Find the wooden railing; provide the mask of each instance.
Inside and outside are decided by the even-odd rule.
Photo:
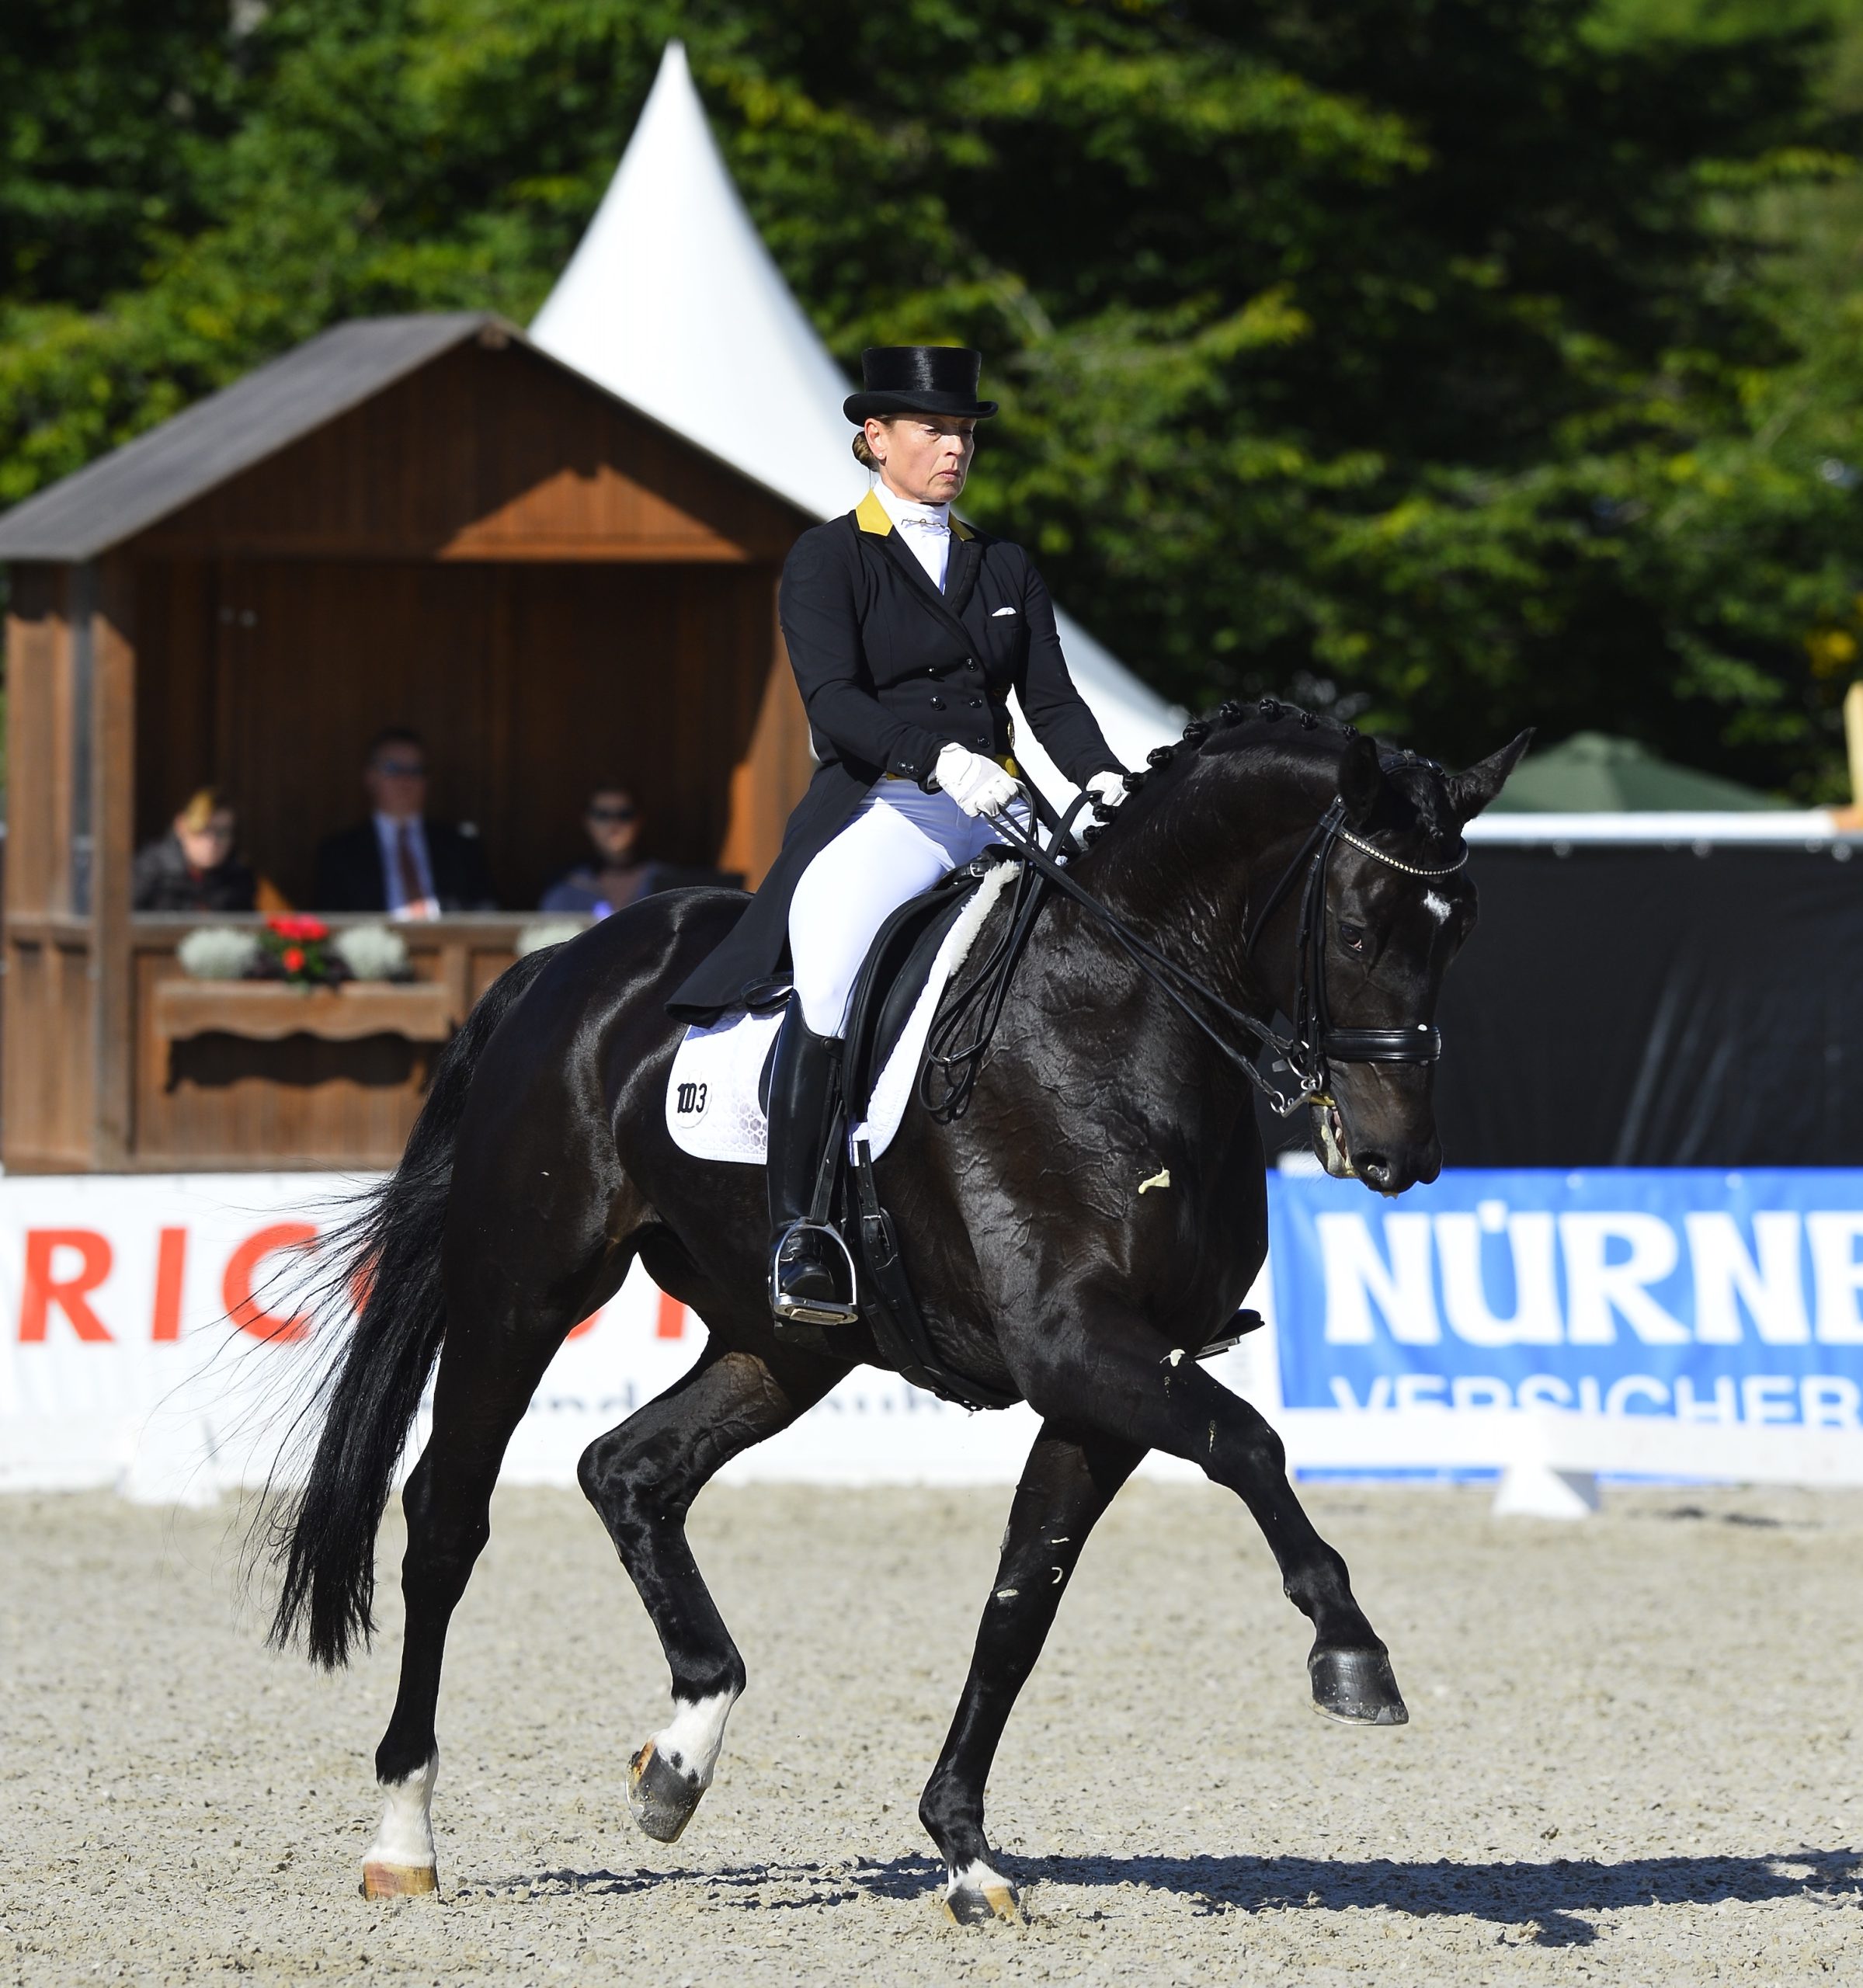
[[[244,916],[138,916],[130,921],[133,1059],[131,1165],[140,1170],[370,1169],[393,1165],[400,1156],[440,1050],[487,985],[515,959],[518,935],[538,914],[463,916],[397,925],[409,949],[412,980],[404,983],[353,982],[340,989],[301,992],[275,982],[202,982],[186,977],[175,954],[182,937],[205,923],[256,929],[262,921]],[[363,917],[331,919],[332,927],[381,922]]]

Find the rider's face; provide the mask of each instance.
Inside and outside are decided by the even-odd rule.
[[[898,495],[921,503],[942,504],[953,501],[963,489],[975,448],[975,420],[927,414],[900,416],[885,420],[871,419],[864,425],[868,447],[881,467],[883,480]]]

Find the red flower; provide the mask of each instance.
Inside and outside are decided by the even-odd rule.
[[[305,964],[306,955],[302,948],[294,944],[285,947],[281,954],[282,964],[289,974],[301,971]]]
[[[321,941],[328,936],[329,927],[323,921],[310,916],[293,914],[270,916],[267,921],[268,929],[279,937],[287,940],[313,942]]]

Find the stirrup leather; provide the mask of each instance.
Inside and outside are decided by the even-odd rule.
[[[819,1326],[851,1326],[859,1322],[857,1277],[853,1256],[839,1231],[828,1223],[803,1220],[791,1222],[781,1231],[770,1253],[770,1302],[773,1313],[778,1320]],[[831,1242],[846,1268],[846,1302],[795,1298],[783,1290],[780,1281],[781,1260],[784,1246],[798,1235],[825,1237]]]

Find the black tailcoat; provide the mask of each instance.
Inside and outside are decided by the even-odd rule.
[[[947,742],[999,758],[1013,752],[1007,696],[1013,690],[1039,741],[1062,771],[1077,784],[1119,764],[1068,674],[1046,586],[1023,548],[954,520],[944,593],[940,593],[872,492],[856,510],[804,533],[784,565],[779,615],[820,764],[787,825],[780,856],[731,933],[675,992],[669,1012],[683,1020],[711,1021],[786,975],[789,902],[804,869],[843,826],[875,782],[888,774],[923,783]]]

